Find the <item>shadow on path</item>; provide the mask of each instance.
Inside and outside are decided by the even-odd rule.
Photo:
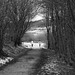
[[[37,63],[37,65],[36,63],[34,67],[35,69],[34,73],[30,74],[31,75],[37,75],[37,74],[41,68],[45,63],[47,59],[46,51],[47,50],[43,49],[42,48],[40,58]]]

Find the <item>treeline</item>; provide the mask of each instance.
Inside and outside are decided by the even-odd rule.
[[[41,1],[42,5],[46,11],[46,20],[47,24],[46,22],[48,34],[49,32],[49,28],[47,27],[52,26],[52,33],[55,40],[55,44],[53,45],[54,47],[52,49],[56,50],[54,51],[59,55],[59,59],[60,58],[66,62],[66,63],[72,65],[72,67],[75,63],[75,0],[43,0]],[[50,45],[50,44],[49,42],[48,44],[48,48],[51,48]],[[48,37],[48,41],[50,42],[49,39]]]
[[[2,49],[3,49],[3,45],[13,43],[13,46],[17,47],[16,46],[21,44],[21,39],[23,36],[28,27],[29,27],[30,23],[31,22],[29,22],[32,10],[32,4],[31,0],[0,0],[0,57],[2,55],[6,55]]]

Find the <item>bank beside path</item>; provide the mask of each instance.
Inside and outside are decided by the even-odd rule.
[[[43,50],[39,49],[34,49],[30,51],[26,54],[28,55],[25,55],[19,58],[16,63],[9,65],[2,70],[0,71],[0,75],[31,75],[32,72],[34,72],[35,68],[34,66],[38,63],[39,58],[40,60],[41,51]]]

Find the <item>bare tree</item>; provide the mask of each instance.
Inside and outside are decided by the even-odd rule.
[[[74,60],[75,56],[74,57],[75,50],[75,46],[74,48],[75,42],[75,38],[74,40],[75,36],[75,27],[74,29],[75,25],[75,13],[74,15],[75,9],[75,1],[73,0],[60,0],[62,1],[58,0],[42,0],[44,5],[47,7],[45,9],[48,11],[46,13],[48,18],[47,19],[47,24],[45,24],[49,26],[51,23],[52,27],[52,33],[54,37],[55,41],[55,46],[54,47],[56,48],[54,48],[56,52],[62,60],[63,58],[65,62],[69,64],[74,64],[75,62],[75,58]],[[49,19],[49,13],[51,17],[50,21]],[[48,38],[50,38],[49,35]]]
[[[3,51],[4,39],[6,37],[4,37],[7,32],[5,31],[8,31],[9,35],[10,36],[12,41],[13,41],[15,46],[19,45],[21,43],[21,39],[28,27],[29,27],[30,23],[30,17],[32,10],[32,5],[31,0],[1,0],[3,1],[0,0],[0,56],[4,55],[9,56]]]
[[[13,27],[13,33],[12,40],[14,41],[14,45],[17,46],[18,43],[18,46],[21,42],[21,39],[23,35],[28,27],[29,26],[30,14],[32,10],[31,4],[30,0],[8,0],[6,5],[7,9],[7,15],[10,19],[12,23]]]
[[[7,54],[5,54],[3,50],[1,49],[3,49],[3,45],[4,41],[3,38],[5,31],[7,27],[7,24],[3,23],[5,22],[6,12],[5,1],[4,0],[2,1],[0,0],[0,56],[5,55],[3,56],[7,56]]]

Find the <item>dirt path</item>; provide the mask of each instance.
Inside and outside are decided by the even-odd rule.
[[[31,50],[30,53],[29,51],[27,55],[20,58],[18,60],[15,64],[11,65],[8,65],[5,69],[0,71],[0,75],[29,75],[36,69],[34,68],[33,68],[35,64],[37,64],[38,59],[39,59],[41,54],[41,50],[36,50],[38,49],[34,50]]]

